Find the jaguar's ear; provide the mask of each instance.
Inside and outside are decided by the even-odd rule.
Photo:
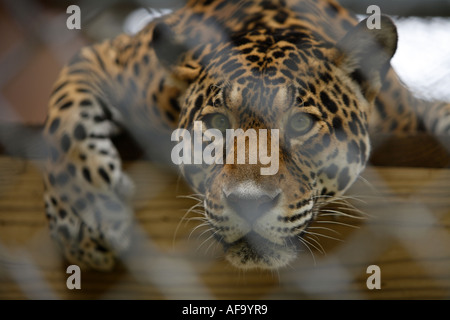
[[[183,39],[182,36],[175,34],[170,26],[163,22],[159,22],[154,28],[152,38],[152,46],[159,61],[172,75],[176,79],[185,82],[191,82],[197,78],[201,70],[201,65],[192,59],[188,59],[187,56],[191,45],[187,39]]]
[[[382,15],[380,19],[380,24],[379,28],[369,29],[367,26],[367,19],[362,21],[347,33],[347,34],[342,40],[338,42],[334,63],[338,66],[360,85],[362,92],[370,103],[376,96],[381,86],[381,82],[389,69],[390,65],[390,61],[396,50],[398,37],[396,28],[392,20],[388,17]]]

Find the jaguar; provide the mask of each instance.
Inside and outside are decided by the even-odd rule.
[[[238,268],[276,269],[288,265],[297,257],[303,238],[323,206],[343,195],[365,168],[371,151],[371,137],[378,133],[409,134],[419,131],[441,134],[450,134],[450,107],[448,103],[418,99],[402,83],[389,63],[396,50],[398,35],[393,21],[387,16],[379,16],[379,28],[369,28],[366,20],[361,21],[333,0],[189,0],[183,7],[153,21],[135,35],[124,34],[81,49],[61,71],[49,100],[48,115],[43,133],[48,145],[48,158],[44,175],[44,201],[51,235],[60,246],[67,260],[80,266],[100,270],[111,270],[131,244],[133,183],[122,168],[122,160],[112,138],[126,131],[141,141],[147,154],[166,157],[173,148],[172,133],[177,129],[192,131],[196,122],[204,132],[214,129],[222,133],[234,128],[237,132],[233,146],[240,137],[244,143],[246,160],[265,146],[250,142],[249,130],[254,130],[258,142],[263,131],[268,144],[274,143],[278,156],[278,170],[272,174],[260,174],[267,165],[261,159],[251,162],[180,163],[177,168],[193,191],[200,196],[204,216],[215,240],[222,245],[225,259]],[[224,150],[223,157],[235,157]],[[205,138],[200,143],[216,143]]]

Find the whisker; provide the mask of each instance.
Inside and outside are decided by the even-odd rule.
[[[322,254],[326,254],[325,253],[322,246],[320,246],[320,248],[311,243],[312,242],[307,241],[305,237],[302,238],[302,239],[311,246]]]
[[[191,218],[186,218],[185,220],[185,224],[186,223],[193,221],[197,221],[206,222],[209,220],[207,218],[203,217],[189,217]]]
[[[340,225],[353,228],[359,229],[361,227],[357,226],[348,224],[336,221],[326,220],[320,220],[316,221],[316,223],[333,224]]]
[[[348,206],[346,207],[336,207],[333,209],[337,209],[349,211],[359,215],[362,216],[373,218],[373,215],[370,214],[359,209],[355,207],[353,208]]]
[[[358,208],[354,205],[348,201],[344,199],[333,199],[335,200],[331,201],[325,205],[329,205],[334,209],[338,209],[350,211],[355,212],[361,215],[370,216],[370,215]],[[323,208],[325,206],[324,204]],[[335,206],[338,205],[338,207]]]
[[[194,232],[198,229],[205,226],[210,226],[208,222],[203,222],[205,223],[200,224],[191,230],[191,231],[188,237],[188,239],[189,241],[191,237]]]
[[[363,176],[359,175],[358,178],[360,180],[368,187],[370,188],[370,190],[376,194],[381,196],[381,194],[379,190],[377,190],[377,188],[365,178]]]
[[[331,217],[335,219],[345,218],[352,219],[356,219],[362,221],[360,220],[364,220],[368,219],[363,217],[353,216],[349,215],[340,213],[321,213],[319,217],[319,218],[326,217]]]
[[[196,251],[197,253],[199,249],[200,250],[201,247],[207,242],[213,238],[218,231],[219,230],[216,230],[206,239],[197,247]],[[210,231],[211,231],[211,229],[207,230]]]
[[[364,215],[366,214],[365,212],[353,205],[349,203],[336,203],[331,205],[333,209],[351,210],[351,211],[360,213]],[[335,205],[340,205],[338,206],[333,206]]]
[[[299,241],[307,248],[311,255],[313,259],[314,265],[315,267],[316,265],[316,260],[314,255],[307,242],[305,242],[305,241],[302,237],[298,237]]]
[[[196,194],[193,194],[189,195],[177,195],[176,198],[187,199],[194,200],[196,201],[203,202],[203,199],[196,195]]]
[[[362,220],[366,220],[368,218],[364,216],[361,216],[353,215],[339,211],[328,209],[324,209],[320,211],[319,214],[320,217],[325,216],[342,216],[350,218]]]
[[[319,252],[320,251],[323,254],[325,255],[326,253],[323,247],[318,240],[312,237],[312,235],[310,236],[306,236],[303,238],[308,238],[310,240],[315,242],[320,248]]]
[[[327,227],[311,226],[307,228],[309,229],[324,230],[332,232],[340,236],[342,235],[342,234],[335,230]],[[304,231],[305,233],[305,230]]]
[[[341,195],[337,196],[321,195],[317,195],[312,198],[317,199],[325,199],[326,204],[330,203],[339,202],[343,202],[347,203],[348,200],[352,200],[364,203],[367,204],[365,203],[367,202],[360,198],[369,198],[369,196],[361,195]]]
[[[194,213],[196,213],[206,217],[205,212],[204,210],[195,209],[191,211]]]
[[[344,203],[347,205],[349,205],[353,206],[350,201],[355,201],[360,203],[367,204],[367,201],[366,201],[355,195],[353,196],[342,196],[338,197],[331,202],[332,203],[336,203],[334,202],[340,203]]]
[[[186,226],[187,221],[186,217],[197,207],[198,207],[199,204],[196,204],[187,210],[187,211],[182,217],[178,223],[176,229],[175,229],[172,241],[172,245],[174,246],[175,245],[176,237],[183,221],[185,222],[184,226]]]
[[[211,231],[212,230],[213,230],[215,229],[211,227],[207,229],[200,234],[197,238],[197,240],[198,240],[205,234]],[[218,230],[214,231],[217,232],[217,231]]]
[[[213,250],[216,250],[217,246],[218,245],[219,245],[219,242],[217,241],[211,241],[210,245],[208,247],[205,252],[205,256],[207,254],[210,248],[214,245],[216,246]]]
[[[316,235],[312,234],[308,234],[308,236],[310,239],[313,238],[317,241],[319,241],[319,239]],[[305,237],[307,235],[301,235]]]
[[[200,208],[204,206],[200,203],[198,203],[196,204],[191,207],[190,208],[188,211],[188,213],[195,210],[200,207]]]
[[[317,236],[326,238],[334,240],[341,242],[344,242],[342,241],[344,240],[340,239],[330,236],[318,233],[309,231],[304,231],[304,233],[308,234],[317,235]]]

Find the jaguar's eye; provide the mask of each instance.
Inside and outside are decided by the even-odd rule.
[[[220,130],[221,132],[225,132],[226,130],[230,128],[230,122],[228,118],[224,115],[219,113],[215,113],[217,114],[213,114],[206,116],[203,120],[208,128],[212,128]]]
[[[297,113],[290,118],[288,124],[288,130],[291,135],[302,135],[307,133],[312,127],[314,123],[313,117],[308,114],[304,113]]]

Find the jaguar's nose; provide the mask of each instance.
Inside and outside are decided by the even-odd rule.
[[[223,190],[227,205],[234,210],[234,212],[248,222],[252,223],[276,206],[279,200],[281,193],[281,189],[272,189],[262,188],[252,183],[242,183],[230,189],[225,189]]]

